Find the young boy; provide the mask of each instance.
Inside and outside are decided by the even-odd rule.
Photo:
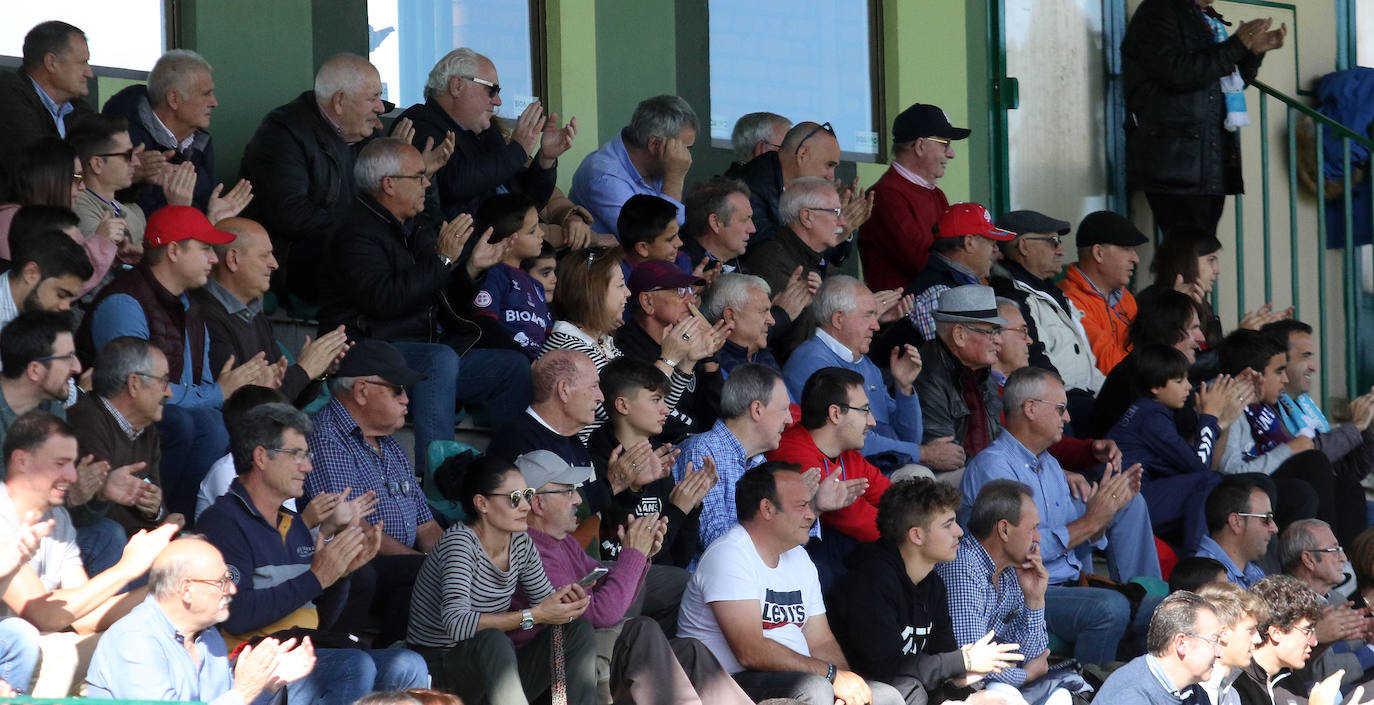
[[[514,242],[502,262],[488,270],[485,283],[473,301],[473,315],[497,325],[483,325],[483,334],[504,335],[533,361],[540,353],[552,323],[543,286],[519,266],[523,259],[539,256],[544,245],[543,232],[534,203],[521,193],[506,193],[493,196],[482,203],[474,219],[474,233],[479,234],[491,227],[491,243],[498,243],[510,237]]]
[[[556,274],[557,260],[554,248],[546,241],[541,247],[540,253],[536,256],[522,259],[519,267],[542,285],[544,289],[546,303],[551,304],[554,298],[557,279]]]
[[[1107,434],[1107,438],[1116,441],[1125,467],[1138,463],[1143,467],[1141,491],[1149,508],[1152,524],[1159,530],[1182,522],[1184,554],[1191,554],[1206,531],[1205,499],[1222,477],[1213,471],[1214,455],[1223,436],[1241,413],[1240,386],[1225,376],[1209,385],[1203,384],[1198,391],[1198,432],[1196,438],[1186,439],[1178,434],[1172,413],[1186,404],[1193,390],[1187,378],[1189,365],[1184,353],[1169,345],[1147,344],[1132,352],[1139,396]]]
[[[621,210],[617,225],[620,241],[626,255],[622,266],[627,279],[632,268],[644,260],[660,260],[675,263],[687,273],[692,272],[691,257],[681,251],[682,244],[677,217],[677,209],[671,202],[655,196],[640,194],[630,198]]]
[[[628,357],[619,357],[601,371],[600,384],[609,421],[592,433],[587,444],[599,477],[606,477],[610,461],[619,446],[622,455],[635,453],[637,448],[661,432],[669,410],[665,399],[669,389],[668,380],[652,363]],[[610,507],[602,512],[602,558],[613,558],[619,550],[618,528],[628,516],[643,516],[656,513],[669,519],[662,549],[654,558],[654,563],[666,563],[685,568],[698,552],[698,524],[702,499],[715,483],[715,465],[708,461],[703,468],[689,473],[683,482],[675,485],[673,478],[665,472],[654,480],[642,485],[632,482],[630,487],[614,496]],[[659,446],[646,462],[667,462],[669,467],[676,455],[669,446]]]

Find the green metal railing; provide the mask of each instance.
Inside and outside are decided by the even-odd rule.
[[[1352,192],[1352,145],[1357,144],[1374,152],[1374,142],[1257,79],[1253,84],[1259,91],[1258,109],[1261,150],[1261,208],[1264,301],[1273,301],[1272,225],[1270,172],[1269,103],[1272,98],[1284,106],[1287,119],[1289,248],[1291,260],[1291,295],[1296,317],[1301,315],[1301,262],[1313,253],[1308,240],[1302,237],[1298,208],[1299,199],[1297,126],[1300,116],[1312,118],[1315,129],[1315,180],[1318,192],[1316,196],[1317,316],[1312,322],[1321,330],[1331,330],[1336,327],[1330,319],[1326,288],[1328,278],[1326,257],[1327,231],[1324,160],[1324,146],[1328,131],[1343,144],[1343,219],[1345,238],[1341,272],[1344,316],[1340,328],[1344,331],[1346,389],[1347,398],[1354,398],[1363,386],[1359,329],[1356,324],[1362,284],[1357,266],[1354,242],[1354,208]],[[1246,310],[1246,266],[1244,198],[1238,193],[1234,198],[1237,272],[1237,312],[1242,315]],[[1330,392],[1327,383],[1328,345],[1319,345],[1324,392]]]

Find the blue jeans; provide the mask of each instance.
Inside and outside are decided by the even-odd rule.
[[[114,566],[120,559],[127,540],[126,532],[120,524],[108,518],[103,518],[87,526],[76,527],[77,542],[85,570],[88,576],[95,576]]]
[[[369,692],[429,687],[429,675],[425,661],[420,655],[407,649],[317,649],[315,667],[306,677],[287,686],[287,700],[294,705],[348,705]]]
[[[37,670],[40,657],[39,632],[32,624],[18,617],[0,618],[0,679],[12,686],[21,695],[28,693]]]
[[[169,512],[179,512],[189,519],[194,516],[195,501],[201,482],[214,462],[225,455],[228,449],[229,439],[219,408],[190,408],[167,405],[163,411],[163,419],[156,424],[160,439],[162,461],[159,470],[164,503]]]
[[[531,380],[531,363],[523,353],[512,350],[490,349],[472,349],[461,357],[461,373],[458,377],[457,398],[466,405],[481,405],[485,411],[490,428],[500,428],[515,421],[530,403],[532,395]]]
[[[427,377],[407,390],[410,401],[410,410],[414,420],[415,458],[417,472],[422,473],[426,469],[428,448],[433,440],[453,440],[459,368],[459,355],[451,348],[444,344],[415,342],[394,342],[394,346],[401,352],[408,366]]]
[[[1210,492],[1221,482],[1222,474],[1208,471],[1189,473],[1143,480],[1140,493],[1148,507],[1151,521],[1155,529],[1181,528],[1183,541],[1181,555],[1190,556],[1196,553],[1200,540],[1207,532],[1205,505]]]
[[[1127,582],[1138,577],[1162,578],[1149,510],[1142,492],[1136,496],[1112,518],[1105,531],[1107,542],[1106,554],[1110,577],[1117,582]],[[1073,549],[1083,566],[1092,566],[1092,545],[1086,542]],[[1072,499],[1080,517],[1086,512],[1086,505],[1078,499]]]
[[[1104,664],[1117,659],[1118,648],[1129,630],[1133,638],[1128,641],[1128,655],[1124,660],[1133,657],[1137,641],[1143,651],[1143,641],[1148,629],[1149,621],[1161,598],[1152,596],[1145,597],[1132,622],[1129,601],[1124,595],[1111,589],[1057,586],[1048,586],[1045,597],[1045,615],[1047,630],[1064,640],[1074,643],[1074,657],[1084,664]]]

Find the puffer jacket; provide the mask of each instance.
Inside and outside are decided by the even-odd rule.
[[[1144,0],[1129,22],[1121,47],[1127,115],[1124,127],[1127,140],[1127,189],[1149,193],[1216,195],[1244,192],[1238,135],[1224,129],[1225,103],[1219,81],[1237,68],[1246,84],[1254,81],[1263,57],[1252,54],[1235,35],[1223,42],[1215,42],[1209,24],[1194,0]]]
[[[995,264],[993,283],[994,289],[1003,296],[1007,283],[1021,296],[1023,316],[1028,313],[1027,322],[1037,343],[1043,346],[1044,354],[1063,379],[1066,389],[1082,389],[1097,394],[1106,376],[1097,368],[1097,361],[1081,322],[1084,313],[1054,285],[1043,280],[1041,286],[1037,286],[1032,275],[1019,265],[1013,262]]]

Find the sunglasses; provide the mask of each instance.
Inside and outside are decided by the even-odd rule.
[[[811,138],[823,130],[824,131],[834,135],[834,131],[831,123],[825,122],[810,131],[797,145],[794,149],[794,153],[799,153],[800,148]]]
[[[1051,243],[1053,247],[1057,248],[1063,245],[1063,237],[1055,235],[1057,236],[1022,236],[1022,240],[1035,241],[1043,241]]]
[[[1275,523],[1275,516],[1272,512],[1268,513],[1254,513],[1236,512],[1237,516],[1260,519],[1269,524]]]
[[[514,490],[508,493],[483,493],[486,497],[508,497],[512,508],[518,508],[522,500],[528,504],[537,493],[535,489],[527,487],[523,489]]]
[[[461,77],[472,82],[486,87],[489,98],[494,98],[501,92],[501,87],[499,84],[472,76],[463,76]]]

